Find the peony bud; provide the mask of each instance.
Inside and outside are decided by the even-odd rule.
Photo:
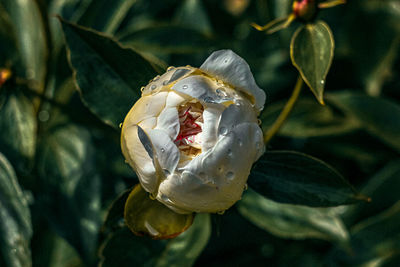
[[[264,91],[257,86],[247,63],[240,57],[230,50],[219,50],[210,55],[199,69],[190,66],[174,68],[170,67],[164,75],[155,77],[142,91],[142,96],[130,110],[123,123],[121,141],[122,151],[127,161],[136,172],[143,188],[159,201],[176,212],[180,213],[203,212],[220,212],[226,210],[241,198],[252,164],[264,153],[263,135],[258,123],[257,115],[263,108],[266,97]]]

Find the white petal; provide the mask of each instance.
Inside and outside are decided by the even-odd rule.
[[[135,125],[142,121],[152,117],[158,116],[165,107],[166,100],[168,93],[166,92],[161,92],[151,96],[146,96],[142,97],[136,102],[127,115],[125,119],[123,124],[127,126]]]
[[[157,118],[155,117],[152,117],[148,118],[144,120],[143,120],[138,124],[141,128],[146,129],[152,129],[156,127],[157,123]]]
[[[258,121],[256,115],[254,111],[248,103],[247,101],[242,101],[238,103],[228,106],[222,113],[218,128],[218,134],[223,135],[230,131],[239,124],[246,122],[252,122],[256,123]]]
[[[188,100],[191,98],[185,98],[184,96],[173,91],[170,91],[167,97],[166,103],[166,107],[177,107],[183,104]]]
[[[255,107],[260,111],[263,109],[266,98],[265,92],[258,87],[251,72],[249,65],[247,64],[245,60],[230,50],[220,50],[211,54],[201,66],[200,69],[208,74],[217,78],[232,85],[237,89],[251,96],[255,103]]]
[[[165,131],[161,130],[148,130],[147,133],[149,137],[156,152],[157,158],[160,165],[163,170],[168,174],[174,172],[179,161],[180,155],[179,149],[177,147],[172,141]]]
[[[121,146],[123,154],[125,158],[131,167],[135,170],[142,185],[145,190],[149,192],[154,193],[157,189],[158,184],[158,180],[156,175],[156,171],[155,167],[153,163],[153,159],[140,140],[138,133],[139,127],[135,125],[126,126],[125,123],[122,129],[121,140]]]
[[[220,136],[219,140],[213,148],[207,152],[200,155],[192,160],[189,164],[162,182],[159,188],[159,195],[168,200],[168,205],[181,212],[189,211],[202,212],[216,212],[225,210],[231,206],[240,199],[254,160],[259,156],[259,151],[263,151],[262,142],[262,134],[259,126],[255,123],[249,123],[245,122],[238,125],[224,136]],[[177,175],[181,172],[181,176]]]
[[[203,113],[203,121],[204,121],[201,135],[202,145],[202,151],[205,152],[207,151],[214,146],[217,140],[218,136],[218,123],[220,119],[222,113],[225,108],[224,106],[220,105],[213,105],[206,108]]]
[[[156,76],[152,81],[150,81],[148,85],[143,89],[142,94],[144,96],[155,94],[160,92],[161,91],[165,91],[169,90],[170,86],[174,84],[177,80],[181,79],[186,76],[190,75],[192,73],[197,69],[192,67],[188,66],[186,67],[179,67],[177,68],[171,67],[167,72],[160,76]]]
[[[157,125],[155,129],[159,129],[165,131],[169,136],[172,140],[175,140],[179,133],[180,128],[179,117],[177,109],[174,107],[170,107],[172,108],[165,108],[160,114],[157,119]]]

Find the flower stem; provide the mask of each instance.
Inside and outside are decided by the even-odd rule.
[[[302,79],[301,75],[299,75],[291,96],[283,109],[276,120],[271,127],[264,135],[264,143],[267,144],[276,134],[282,126],[292,110],[300,94],[303,83],[303,79]]]

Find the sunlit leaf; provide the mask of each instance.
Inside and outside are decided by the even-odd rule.
[[[355,191],[343,177],[334,169],[322,161],[307,155],[298,152],[290,151],[272,151],[264,154],[257,162],[251,173],[248,182],[249,186],[257,192],[275,201],[283,203],[296,204],[318,207],[323,207],[336,206],[355,202],[364,197],[356,195]]]
[[[99,117],[106,123],[115,127],[119,125],[131,107],[141,94],[140,90],[141,86],[145,86],[151,78],[155,77],[156,73],[150,64],[140,55],[131,49],[121,47],[119,44],[110,38],[96,32],[62,20],[62,24],[69,51],[69,56],[71,65],[74,70],[76,82],[80,89],[82,99],[89,109]]]
[[[17,93],[11,93],[7,94],[0,94],[0,98],[4,98],[0,102],[0,148],[15,165],[18,170],[23,169],[29,169],[28,162],[34,155],[36,147],[36,137],[37,123],[35,111],[32,102],[27,99],[23,94]],[[17,87],[13,89],[17,92]]]
[[[192,214],[180,214],[176,213],[159,202],[160,201],[150,199],[149,195],[140,185],[136,185],[130,194],[126,202],[124,212],[125,222],[132,232],[138,235],[144,235],[149,236],[155,239],[166,239],[175,237],[186,230],[192,224],[194,215]]]
[[[31,266],[32,264],[31,260],[30,241],[32,233],[31,218],[27,200],[19,185],[13,168],[6,158],[0,153],[0,265],[7,267]]]
[[[335,213],[334,209],[330,208],[315,208],[286,204],[277,203],[262,196],[251,190],[245,192],[242,200],[237,204],[240,213],[246,218],[259,227],[277,236],[284,238],[296,239],[315,238],[319,238],[342,243],[348,241],[349,236],[346,228],[340,219]]]
[[[293,65],[298,69],[303,79],[307,84],[319,102],[322,104],[324,103],[323,94],[327,74],[331,65],[334,53],[334,41],[332,33],[328,25],[322,21],[318,21],[314,24],[307,24],[299,28],[293,35],[290,47],[290,54]]]
[[[89,133],[86,129],[69,124],[70,125],[57,124],[49,129],[47,134],[40,143],[38,155],[38,182],[42,191],[37,200],[42,210],[42,214],[47,218],[50,224],[56,232],[67,240],[78,252],[88,265],[94,261],[95,253],[97,246],[97,237],[100,226],[100,203],[101,191],[100,178],[96,171],[94,159],[94,148]]]

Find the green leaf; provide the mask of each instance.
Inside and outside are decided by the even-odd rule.
[[[96,1],[92,1],[87,8],[85,13],[81,17],[78,23],[85,26],[90,27],[99,31],[111,34],[115,33],[118,28],[128,13],[128,12],[137,1],[138,0],[116,0],[112,1],[104,0],[98,0]]]
[[[394,205],[399,199],[398,193],[400,190],[400,160],[395,160],[388,163],[378,172],[369,179],[365,186],[361,189],[361,193],[371,197],[371,203],[361,203],[357,205],[348,207],[343,216],[346,220],[347,223],[352,223],[355,221],[372,216]]]
[[[27,201],[19,185],[13,168],[6,158],[0,152],[0,265],[8,267],[31,266],[30,240],[32,235],[32,230],[30,212]]]
[[[97,241],[98,231],[100,227],[100,211],[101,189],[100,178],[96,171],[94,148],[88,130],[72,125],[55,124],[43,138],[40,144],[38,154],[38,181],[41,192],[37,200],[42,210],[42,214],[47,218],[50,224],[57,233],[68,241],[78,252],[87,264],[93,263],[97,246]]]
[[[188,54],[206,50],[211,46],[211,38],[196,30],[189,28],[186,26],[178,26],[165,25],[161,26],[154,26],[135,31],[125,35],[119,40],[124,44],[134,47],[138,49],[155,53],[176,54]]]
[[[328,100],[358,121],[369,133],[377,137],[382,141],[397,151],[400,151],[400,105],[392,101],[381,98],[376,98],[360,94],[357,94],[349,92],[339,92],[341,93],[330,94]]]
[[[331,64],[334,54],[334,42],[333,35],[328,25],[322,21],[318,21],[314,24],[308,24],[300,27],[293,35],[290,46],[290,54],[292,63],[299,71],[303,79],[310,88],[317,99],[321,104],[324,104],[323,95],[325,80]]]
[[[305,205],[315,207],[327,207],[353,203],[364,197],[356,195],[354,190],[342,176],[334,169],[322,161],[302,153],[291,151],[272,151],[264,154],[257,162],[250,175],[248,182],[249,186],[257,192],[275,201],[284,203]]]
[[[131,231],[137,235],[141,236],[145,235],[155,239],[166,239],[173,238],[185,231],[191,226],[194,216],[193,214],[178,214],[157,200],[150,199],[149,194],[144,190],[140,184],[137,184],[132,190],[125,204],[124,214],[125,222]]]
[[[0,5],[2,5],[7,12],[13,29],[8,29],[8,31],[14,31],[16,40],[16,46],[18,49],[22,65],[17,68],[21,76],[28,79],[32,79],[36,81],[38,90],[43,87],[46,70],[46,63],[47,51],[45,33],[44,28],[39,9],[35,1],[27,0],[22,0],[18,1],[12,0],[3,0]]]
[[[342,253],[335,253],[341,266],[345,263],[352,266],[364,263],[380,257],[386,258],[400,252],[400,231],[398,223],[400,219],[400,201],[393,205],[393,206],[378,215],[368,218],[354,226],[350,231],[351,237],[351,250],[347,251],[342,251]]]
[[[11,93],[7,95],[2,95],[4,102],[0,101],[0,148],[15,165],[18,170],[25,170],[29,168],[28,164],[28,160],[32,158],[34,155],[36,147],[36,138],[37,122],[35,113],[33,103],[20,93],[16,92],[17,93]],[[14,88],[15,91],[18,88]]]
[[[210,214],[204,213],[206,214],[197,214],[193,224],[188,230],[169,242],[161,257],[158,258],[157,267],[174,267],[188,267],[192,266],[197,258],[203,250],[207,244],[209,240],[211,233],[211,225]]]
[[[199,0],[183,0],[180,8],[175,15],[174,19],[177,24],[191,27],[192,28],[204,33],[211,33],[211,24],[209,18],[203,5],[203,2]]]
[[[316,238],[343,243],[347,242],[349,237],[347,230],[333,208],[315,208],[286,204],[281,204],[268,199],[251,190],[247,190],[243,196],[242,200],[237,203],[240,214],[259,227],[277,236],[284,238],[295,239]]]
[[[127,227],[121,228],[110,234],[107,240],[102,245],[99,252],[100,258],[100,267],[110,267],[117,266],[121,267],[140,266],[155,266],[159,267],[166,266],[191,266],[204,248],[207,243],[211,233],[211,226],[209,214],[198,214],[195,219],[193,224],[188,230],[177,237],[169,241],[163,240],[151,240],[150,238],[134,236]]]
[[[279,135],[288,137],[301,138],[338,135],[347,133],[355,130],[360,127],[360,123],[353,118],[344,116],[335,111],[335,108],[331,106],[322,106],[311,99],[299,99],[294,108],[280,130],[279,131]],[[263,131],[265,131],[270,127],[280,114],[286,102],[284,103],[277,103],[270,106],[262,114],[261,118]]]
[[[74,71],[76,82],[80,89],[82,99],[89,109],[106,123],[115,127],[118,127],[131,107],[141,95],[140,88],[146,85],[150,79],[156,76],[154,69],[140,54],[131,49],[121,47],[118,43],[108,37],[86,28],[61,20],[69,52],[69,57],[71,65]]]

